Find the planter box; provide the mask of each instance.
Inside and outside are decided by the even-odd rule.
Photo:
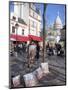
[[[37,82],[36,76],[32,73],[28,73],[30,74],[27,74],[23,76],[24,78],[25,83],[26,87],[29,87],[36,86]]]
[[[20,75],[19,75],[15,77],[13,77],[12,82],[13,80],[13,85],[14,87],[18,87],[20,84]]]
[[[41,67],[40,66],[37,70],[36,68],[36,76],[39,81],[43,76],[43,71]]]

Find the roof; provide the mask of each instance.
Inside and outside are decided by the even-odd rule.
[[[18,22],[22,24],[27,25],[23,19],[19,18],[18,17]]]
[[[62,29],[62,22],[59,16],[60,15],[58,15],[54,23],[55,29]]]

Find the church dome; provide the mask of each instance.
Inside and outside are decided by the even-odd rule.
[[[54,25],[55,29],[62,29],[62,22],[59,16],[59,13],[55,21]]]

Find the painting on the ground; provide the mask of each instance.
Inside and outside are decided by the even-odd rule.
[[[27,88],[52,86],[57,86],[66,85],[66,5],[62,4],[51,4],[41,3],[23,2],[9,1],[9,88]]]

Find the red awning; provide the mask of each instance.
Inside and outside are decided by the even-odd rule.
[[[42,38],[42,37],[35,36],[33,35],[29,35],[29,40],[40,41],[44,40]]]
[[[29,40],[29,38],[25,36],[15,35],[11,34],[10,37],[11,38],[16,39],[14,40],[25,42]]]

